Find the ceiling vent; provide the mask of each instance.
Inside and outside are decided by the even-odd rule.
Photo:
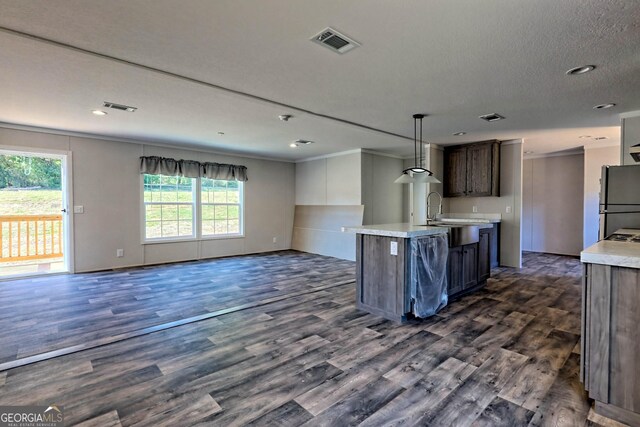
[[[499,121],[500,120],[504,119],[506,118],[496,113],[491,113],[493,114],[489,114],[480,116],[478,117],[489,122]]]
[[[137,109],[137,107],[128,106],[114,103],[106,101],[103,104],[104,107],[124,111],[131,112],[135,112]]]
[[[317,44],[322,45],[335,52],[342,54],[347,52],[361,45],[354,40],[344,35],[329,27],[328,27],[310,39]]]

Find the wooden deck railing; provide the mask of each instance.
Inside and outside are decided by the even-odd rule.
[[[7,216],[0,215],[0,263],[27,260],[33,260],[62,257],[63,252],[63,234],[62,215],[13,215]]]

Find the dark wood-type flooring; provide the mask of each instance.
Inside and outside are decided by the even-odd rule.
[[[292,293],[307,291],[347,281],[354,280],[353,263],[336,259],[329,263],[323,258],[292,251],[271,253],[94,273],[71,275],[62,275],[0,282],[0,364],[34,355],[81,344],[96,342],[125,333],[238,306]]]
[[[433,318],[402,326],[354,309],[355,285],[350,283],[306,294],[10,370],[0,373],[0,405],[62,404],[68,425],[99,426],[277,425],[282,426],[412,425],[425,426],[579,426],[606,423],[593,414],[579,380],[580,290],[581,265],[576,258],[527,253],[523,270],[497,268],[485,289],[450,305]],[[287,291],[287,285],[313,287],[314,283],[353,279],[355,264],[326,257],[292,252],[270,254],[97,275],[86,283],[97,297],[109,298],[112,288],[127,306],[147,299],[134,297],[161,289],[166,303],[188,295],[198,311],[205,307],[194,289],[184,291],[181,271],[194,266],[202,282],[222,275],[229,279],[229,294],[241,300],[255,285]],[[253,273],[218,271],[226,261]],[[81,280],[69,278],[71,285],[84,297],[86,289]],[[107,325],[114,314],[117,304],[105,308]],[[55,330],[61,330],[55,316],[50,319]],[[4,325],[2,343],[10,333]],[[159,314],[157,305],[149,313]],[[187,303],[178,309],[189,310]],[[102,319],[98,310],[96,324]]]

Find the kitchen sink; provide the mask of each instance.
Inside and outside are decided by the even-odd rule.
[[[429,226],[448,227],[448,238],[450,247],[455,247],[479,242],[479,228],[477,225],[459,224],[454,224],[447,222],[434,221],[422,225]]]

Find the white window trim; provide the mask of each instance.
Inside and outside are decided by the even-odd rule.
[[[193,234],[190,236],[185,236],[154,238],[146,238],[146,220],[144,194],[144,174],[140,174],[139,182],[140,196],[140,221],[141,227],[140,234],[141,244],[144,245],[174,243],[215,240],[238,239],[245,238],[245,216],[244,181],[239,187],[239,203],[217,203],[217,205],[225,205],[240,206],[240,211],[239,219],[240,221],[240,233],[213,235],[207,235],[203,236],[201,228],[202,221],[201,184],[201,177],[195,178],[195,192]],[[192,205],[191,203],[181,202],[172,203],[173,204]],[[207,203],[207,205],[216,205],[216,203]],[[156,204],[163,204],[161,201]]]

